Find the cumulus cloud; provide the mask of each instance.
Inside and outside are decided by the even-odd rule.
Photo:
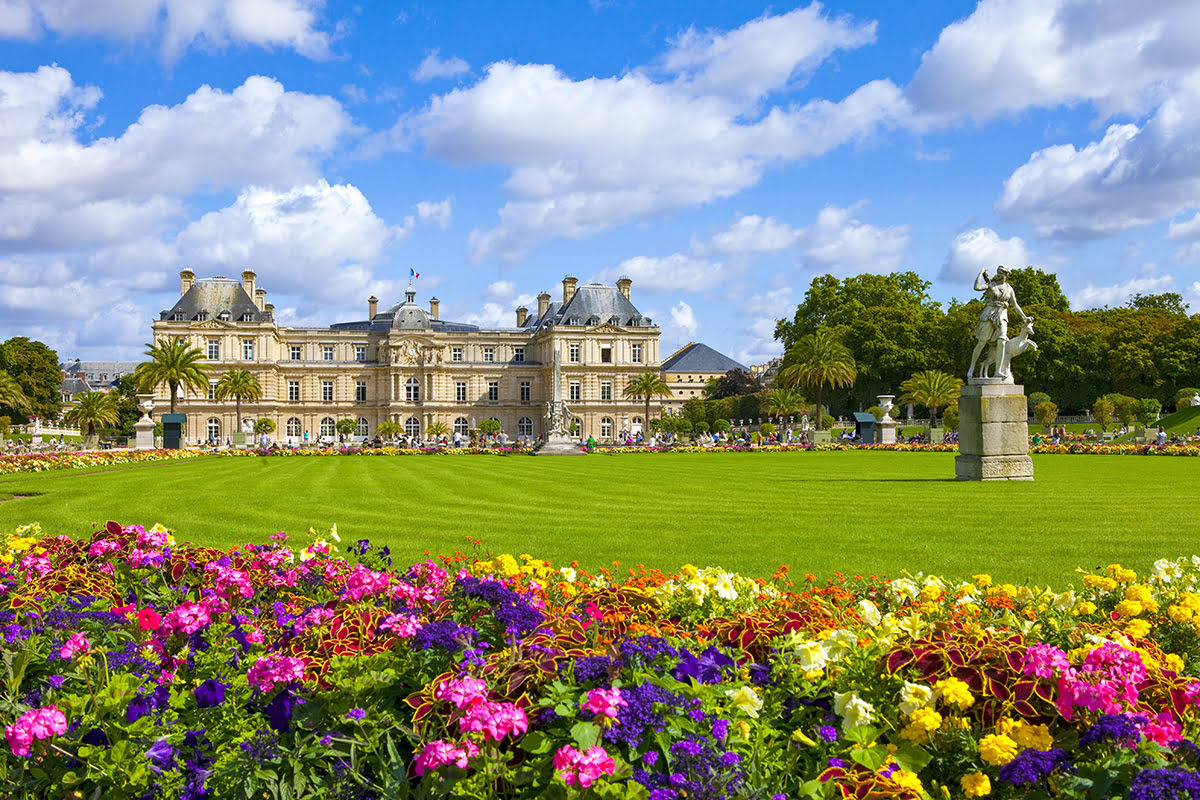
[[[1021,237],[1002,239],[992,228],[982,227],[960,233],[953,240],[939,276],[940,280],[958,283],[973,281],[982,269],[1003,265],[1013,268],[1020,268],[1033,261]]]
[[[792,249],[804,238],[804,232],[774,218],[750,214],[739,217],[729,229],[713,236],[706,245],[700,245],[700,250],[732,255],[757,254],[773,253]]]
[[[1188,239],[1200,237],[1200,213],[1198,213],[1189,220],[1181,221],[1171,221],[1169,225],[1168,234],[1168,238],[1175,239]]]
[[[863,222],[854,217],[854,213],[862,203],[846,208],[827,206],[822,209],[813,225],[806,230],[803,237],[805,262],[808,268],[844,276],[867,272],[883,274],[899,268],[907,252],[909,237],[907,226],[877,227]]]
[[[695,336],[700,327],[700,324],[696,317],[692,308],[689,304],[683,301],[680,301],[670,309],[670,321],[673,326],[690,338]]]
[[[446,59],[440,58],[439,51],[435,49],[426,56],[418,67],[411,74],[412,79],[420,83],[441,78],[450,78],[468,72],[470,68],[469,64],[461,58],[453,57]]]
[[[726,278],[722,263],[698,259],[682,253],[675,253],[665,257],[637,256],[626,260],[616,267],[601,271],[595,280],[609,284],[622,277],[628,277],[640,288],[649,291],[678,291],[681,286],[695,292],[710,289],[721,284]]]
[[[1150,0],[1138,3],[1085,0],[981,0],[969,16],[944,28],[934,46],[923,55],[921,65],[908,88],[908,95],[921,111],[986,119],[1001,114],[1014,114],[1031,107],[1049,107],[1091,100],[1105,117],[1118,113],[1140,114],[1154,107],[1172,82],[1200,68],[1200,52],[1192,44],[1200,34],[1200,5],[1179,0]]]
[[[518,287],[514,281],[504,280],[492,282],[484,291],[484,297],[492,300],[503,301],[515,296]]]
[[[1073,309],[1086,309],[1107,306],[1122,306],[1135,294],[1156,294],[1175,290],[1176,283],[1174,277],[1168,274],[1156,277],[1148,276],[1134,278],[1118,284],[1106,286],[1099,286],[1089,283],[1086,287],[1070,295],[1070,304]]]
[[[220,47],[230,44],[242,44],[268,48],[286,47],[311,58],[326,58],[329,54],[330,36],[318,28],[318,14],[324,0],[5,0],[0,6],[0,35],[7,38],[36,39],[48,31],[63,36],[98,36],[128,40],[149,37],[157,39],[166,58],[173,59],[190,47]]]
[[[784,15],[761,17],[728,34],[688,32],[679,38],[656,70],[639,68],[617,77],[574,80],[550,65],[492,64],[476,83],[435,97],[423,111],[406,119],[400,139],[419,138],[432,155],[456,164],[497,163],[512,170],[504,186],[508,197],[495,227],[471,233],[470,254],[476,262],[492,256],[513,262],[531,246],[551,237],[582,238],[624,222],[727,197],[755,184],[770,165],[813,157],[851,141],[865,139],[907,118],[908,107],[899,89],[889,81],[872,81],[839,101],[814,100],[798,105],[768,104],[769,93],[786,88],[793,76],[810,70],[836,49],[861,46],[873,38],[874,27],[828,17],[816,5]]]
[[[416,206],[418,216],[422,222],[431,221],[443,229],[448,228],[452,215],[452,199],[448,197],[438,202],[428,201],[421,201]]]
[[[1053,146],[1036,152],[1007,179],[996,210],[1007,218],[1030,221],[1041,236],[1086,239],[1114,236],[1132,228],[1170,217],[1193,205],[1200,194],[1200,152],[1192,145],[1200,136],[1200,73],[1181,84],[1142,127],[1132,123],[1110,125],[1102,138],[1077,149],[1070,144]]]

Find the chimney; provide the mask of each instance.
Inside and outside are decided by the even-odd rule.
[[[623,277],[618,280],[616,285],[623,296],[628,300],[630,300],[631,279],[627,277]]]
[[[264,308],[268,321],[274,321],[273,319],[274,305],[266,302]]]
[[[538,318],[540,322],[544,318],[548,311],[550,302],[550,294],[546,292],[542,292],[538,297]]]
[[[252,299],[255,295],[255,284],[256,274],[250,270],[246,270],[241,273],[242,286],[247,295],[249,295]]]
[[[523,328],[526,324],[528,316],[528,309],[523,306],[516,308],[517,326],[519,328]]]
[[[368,319],[373,320],[377,313],[378,298],[374,296],[371,296],[368,301],[369,307],[369,312]]]
[[[181,295],[186,294],[193,284],[195,279],[195,273],[189,269],[185,269],[180,272]]]
[[[266,291],[263,289],[257,288],[254,293],[254,298],[255,304],[260,310],[264,310]]]
[[[433,320],[439,320],[439,300],[435,297],[431,297],[430,302],[430,315]]]
[[[578,280],[574,277],[569,275],[563,279],[563,302],[564,308],[568,302],[569,303],[576,291]]]

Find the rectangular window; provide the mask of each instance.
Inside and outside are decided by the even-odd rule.
[[[495,360],[495,347],[484,347],[482,352],[483,354],[483,362],[488,363],[493,363]]]
[[[185,318],[183,312],[175,312],[172,317],[172,321],[184,321]]]
[[[451,362],[463,362],[463,349],[460,345],[459,347],[451,347]]]
[[[499,397],[499,386],[498,381],[488,381],[488,400],[492,402],[498,401]]]
[[[207,340],[207,358],[210,360],[220,360],[220,344],[219,340],[213,339]]]
[[[322,401],[327,402],[333,402],[333,380],[322,380]]]
[[[297,345],[290,345],[290,360],[297,361],[301,360],[301,347]]]
[[[515,347],[514,352],[513,361],[519,363],[523,363],[525,360],[525,348],[521,347]]]
[[[607,346],[602,346],[600,351],[602,363],[612,363],[612,347],[605,345]]]
[[[357,402],[365,402],[367,399],[367,385],[366,381],[356,381],[355,390],[355,398]]]
[[[367,347],[364,345],[355,345],[355,359],[359,362],[365,362],[367,359]]]
[[[216,383],[211,381],[208,385],[207,399],[212,400],[216,400]]]
[[[467,383],[464,381],[455,381],[455,396],[456,402],[467,402]]]
[[[242,342],[243,348],[243,354],[242,356],[243,360],[254,360],[254,340],[249,339]]]
[[[330,345],[323,345],[323,360],[328,361],[334,361],[334,346]]]
[[[579,381],[569,381],[569,401],[579,401],[581,398],[581,389]]]
[[[642,344],[636,343],[632,345],[632,354],[631,358],[634,363],[642,363]]]
[[[521,402],[530,402],[531,398],[531,381],[522,381],[520,384],[520,398]]]
[[[570,344],[568,347],[568,361],[571,363],[580,363],[580,344]]]
[[[287,383],[288,401],[296,402],[300,400],[300,382],[297,380],[288,380]]]
[[[603,401],[612,401],[612,381],[602,381],[600,385],[600,399]]]

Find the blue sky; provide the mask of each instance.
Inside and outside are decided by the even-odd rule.
[[[27,335],[50,343],[63,359],[138,358],[154,317],[178,298],[178,270],[233,277],[251,267],[282,323],[321,324],[365,317],[367,296],[398,300],[414,267],[419,299],[439,296],[443,318],[493,325],[514,325],[514,309],[544,289],[558,295],[566,273],[586,282],[632,277],[634,302],[663,328],[663,356],[694,339],[750,365],[777,355],[773,320],[791,315],[814,275],[912,270],[931,282],[937,299],[967,298],[980,267],[1034,265],[1057,274],[1075,309],[1125,303],[1130,294],[1177,291],[1200,310],[1200,4],[1187,0],[1002,0],[755,5],[747,2],[349,3],[315,0],[0,0],[0,337]]]

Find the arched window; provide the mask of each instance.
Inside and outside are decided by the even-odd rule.
[[[639,416],[634,416],[631,421],[631,432],[636,433],[641,432],[643,428],[643,419]]]
[[[214,417],[207,420],[207,434],[209,438],[215,441],[220,439],[220,420]]]
[[[333,437],[336,433],[336,424],[333,418],[329,417],[326,417],[321,420],[319,428],[319,432],[321,436],[328,436]]]
[[[364,437],[368,436],[368,419],[359,417],[357,421],[356,432],[355,430],[356,435]]]
[[[600,429],[602,438],[612,438],[613,420],[607,417],[601,418],[601,425]]]
[[[410,378],[405,381],[405,397],[407,402],[414,403],[420,401],[420,387],[418,381],[414,378]]]
[[[453,430],[462,435],[469,435],[469,423],[467,419],[463,417],[457,417],[453,424]]]
[[[573,429],[572,433],[577,435],[582,433],[583,428],[581,419],[577,417],[573,417]]]
[[[518,421],[517,428],[518,435],[523,436],[533,436],[533,421],[528,417],[523,417]]]
[[[406,420],[404,424],[406,435],[410,437],[415,437],[419,435],[421,427],[419,422],[415,417],[411,417]]]
[[[287,420],[286,425],[286,435],[289,437],[300,437],[302,434],[302,425],[299,418],[292,417]]]

